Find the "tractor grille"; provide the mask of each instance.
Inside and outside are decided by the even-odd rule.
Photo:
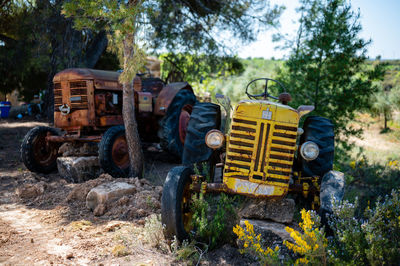
[[[55,111],[59,111],[59,108],[62,104],[62,92],[61,83],[55,83],[54,86],[54,109]]]
[[[63,94],[67,91],[62,89],[61,83],[54,83],[54,110],[59,112],[59,107],[63,104],[67,104],[71,107],[71,111],[84,109],[88,109],[87,86],[86,81],[77,81],[69,83],[69,102],[63,102]]]
[[[248,180],[255,180],[285,184],[289,182],[294,156],[296,145],[297,127],[288,126],[281,123],[251,120],[245,119],[233,118],[231,132],[227,152],[225,172],[226,177],[238,178]]]
[[[70,82],[70,97],[71,111],[74,110],[87,109],[88,107],[87,90],[87,86],[86,81],[79,81],[75,82]]]

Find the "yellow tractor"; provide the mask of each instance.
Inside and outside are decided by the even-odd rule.
[[[221,99],[226,115],[226,123],[222,123],[220,106],[212,103],[197,103],[193,108],[187,130],[183,154],[182,165],[171,169],[165,181],[162,199],[162,222],[165,226],[165,235],[169,238],[175,236],[181,241],[188,238],[191,227],[191,202],[193,193],[222,193],[237,194],[266,200],[283,198],[289,193],[297,193],[307,200],[314,209],[321,209],[322,213],[330,212],[332,195],[336,200],[343,198],[343,173],[332,171],[334,154],[334,128],[332,122],[328,119],[316,116],[308,116],[303,123],[303,128],[299,127],[300,118],[313,110],[313,106],[300,106],[295,109],[286,104],[292,99],[282,84],[274,79],[261,78],[251,81],[246,88],[246,93],[250,99],[240,101],[234,109],[230,106],[230,100],[220,94],[216,98]],[[275,82],[275,87],[285,90],[277,98],[268,93],[268,82]],[[201,175],[193,171],[193,165],[205,165],[208,173]]]

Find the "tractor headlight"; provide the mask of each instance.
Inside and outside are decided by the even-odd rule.
[[[224,134],[220,131],[215,129],[210,131],[206,134],[205,139],[206,145],[212,149],[216,149],[221,148],[224,142]]]
[[[319,148],[317,144],[311,141],[306,141],[308,142],[303,143],[300,150],[300,153],[303,158],[308,161],[314,160],[318,157],[319,153]]]

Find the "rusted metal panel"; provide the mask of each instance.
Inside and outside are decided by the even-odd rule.
[[[91,136],[81,137],[78,135],[65,135],[63,136],[46,136],[46,141],[51,142],[57,142],[61,143],[66,142],[100,142],[102,137],[100,136]]]
[[[95,126],[95,112],[94,93],[94,85],[92,80],[88,80],[90,81],[87,81],[87,97],[88,115],[88,121],[89,125],[94,126]]]
[[[118,115],[116,116],[102,116],[98,119],[99,121],[99,126],[102,127],[110,126],[119,125],[123,124],[123,119],[122,115]]]
[[[55,112],[54,115],[54,119],[55,125],[57,128],[61,128],[67,130],[68,130],[68,128],[90,126],[88,118],[89,114],[88,115],[88,110],[77,110],[67,115],[62,115],[62,113],[60,112]]]
[[[149,92],[139,92],[139,91],[137,92],[138,96],[138,108],[139,112],[152,112],[152,94]]]
[[[174,98],[175,96],[180,90],[185,89],[189,90],[193,92],[193,90],[191,86],[186,82],[178,82],[174,83],[171,83],[165,86],[160,93],[156,101],[154,110],[154,114],[163,116],[165,115],[168,108],[168,107]]]
[[[71,69],[66,69],[58,73],[54,76],[53,81],[54,83],[64,81],[77,80],[81,79],[86,80],[90,79],[94,80],[113,81],[118,81],[118,76],[119,78],[120,73],[113,71],[96,70],[92,69],[82,68],[69,68]]]

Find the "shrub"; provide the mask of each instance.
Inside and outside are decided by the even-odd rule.
[[[397,265],[400,260],[400,189],[386,196],[382,202],[379,198],[375,208],[367,208],[363,219],[354,217],[354,213],[357,207],[357,203],[353,204],[346,201],[338,206],[334,206],[334,214],[331,218],[330,225],[334,231],[335,237],[331,243],[333,250],[335,250],[334,255],[333,262],[342,264],[347,263],[351,264],[390,265]]]
[[[167,252],[169,249],[168,245],[164,237],[163,230],[163,226],[161,222],[161,215],[159,214],[153,214],[151,215],[145,219],[145,224],[144,228],[143,237],[144,242],[148,244],[152,247],[157,248],[163,252]]]
[[[211,249],[221,244],[229,242],[232,238],[231,225],[235,224],[237,219],[237,211],[234,205],[235,199],[227,195],[222,193],[218,199],[217,199],[211,195],[205,195],[201,193],[192,197],[192,210],[193,214],[192,218],[193,236],[197,240],[207,243]]]
[[[353,202],[354,202],[356,197],[358,198],[357,208],[354,213],[356,217],[362,217],[364,214],[364,210],[369,206],[374,206],[379,197],[385,197],[385,195],[390,194],[392,190],[400,187],[400,169],[398,161],[389,160],[386,164],[383,165],[375,163],[371,164],[364,156],[362,158],[352,161],[346,165],[341,165],[340,170],[345,173],[346,181],[346,189],[345,198]]]
[[[314,211],[306,211],[304,208],[301,212],[302,220],[299,224],[303,232],[300,232],[289,227],[286,227],[286,231],[288,231],[293,239],[294,243],[288,241],[284,241],[284,243],[288,249],[301,256],[301,257],[296,260],[294,264],[307,264],[309,263],[313,265],[327,265],[327,255],[326,248],[328,243],[325,237],[324,231],[319,229],[319,218]]]

